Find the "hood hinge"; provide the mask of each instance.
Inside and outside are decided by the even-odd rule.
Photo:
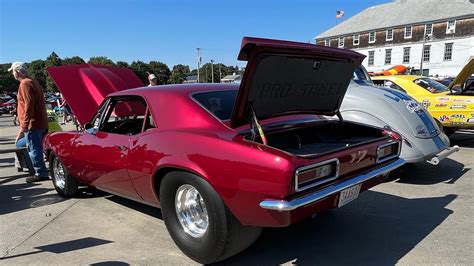
[[[336,116],[338,117],[339,121],[339,122],[343,122],[343,118],[340,112],[340,110],[336,110]]]
[[[267,140],[262,128],[257,118],[252,102],[250,101],[249,105],[250,119],[250,124],[252,135],[252,141],[255,141],[257,132],[255,131],[258,131],[258,133],[264,145],[267,145]]]

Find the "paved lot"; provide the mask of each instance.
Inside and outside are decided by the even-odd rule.
[[[309,265],[323,264],[368,265],[414,264],[472,264],[474,260],[474,144],[474,131],[454,135],[453,143],[461,146],[462,150],[436,167],[425,164],[406,167],[392,176],[392,181],[378,186],[361,195],[359,199],[342,208],[318,216],[287,228],[266,229],[259,240],[244,252],[223,262],[222,264],[239,265],[243,264],[274,265],[283,263]],[[0,155],[0,264],[93,264],[98,265],[110,263],[123,264],[195,264],[181,253],[169,236],[160,215],[160,210],[114,196],[84,188],[78,198],[65,200],[56,195],[51,182],[26,184],[22,174],[15,171],[12,155]],[[0,121],[0,148],[12,147],[16,130],[12,125],[10,117],[1,116]]]

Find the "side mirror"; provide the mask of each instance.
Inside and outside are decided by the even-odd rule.
[[[95,134],[95,131],[93,125],[90,123],[86,123],[84,126],[85,132],[86,132],[90,134]]]

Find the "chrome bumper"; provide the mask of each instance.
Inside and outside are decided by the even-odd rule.
[[[427,162],[433,165],[438,165],[440,161],[446,158],[452,154],[459,151],[460,150],[459,146],[455,145],[455,146],[447,148],[444,150],[433,156],[431,159],[427,160]]]
[[[260,207],[266,209],[270,210],[285,211],[290,211],[303,206],[313,203],[343,190],[350,187],[366,181],[376,177],[383,174],[387,173],[405,164],[405,161],[400,158],[395,161],[389,164],[366,173],[342,182],[333,185],[311,194],[290,201],[278,200],[265,200],[260,203]]]

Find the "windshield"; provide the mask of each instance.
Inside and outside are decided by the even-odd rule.
[[[432,93],[439,93],[444,92],[448,90],[446,86],[436,81],[429,78],[419,78],[412,81],[416,84],[422,87]]]
[[[354,70],[353,77],[353,81],[359,84],[363,84],[374,85],[372,81],[367,72],[363,66],[359,66]]]

